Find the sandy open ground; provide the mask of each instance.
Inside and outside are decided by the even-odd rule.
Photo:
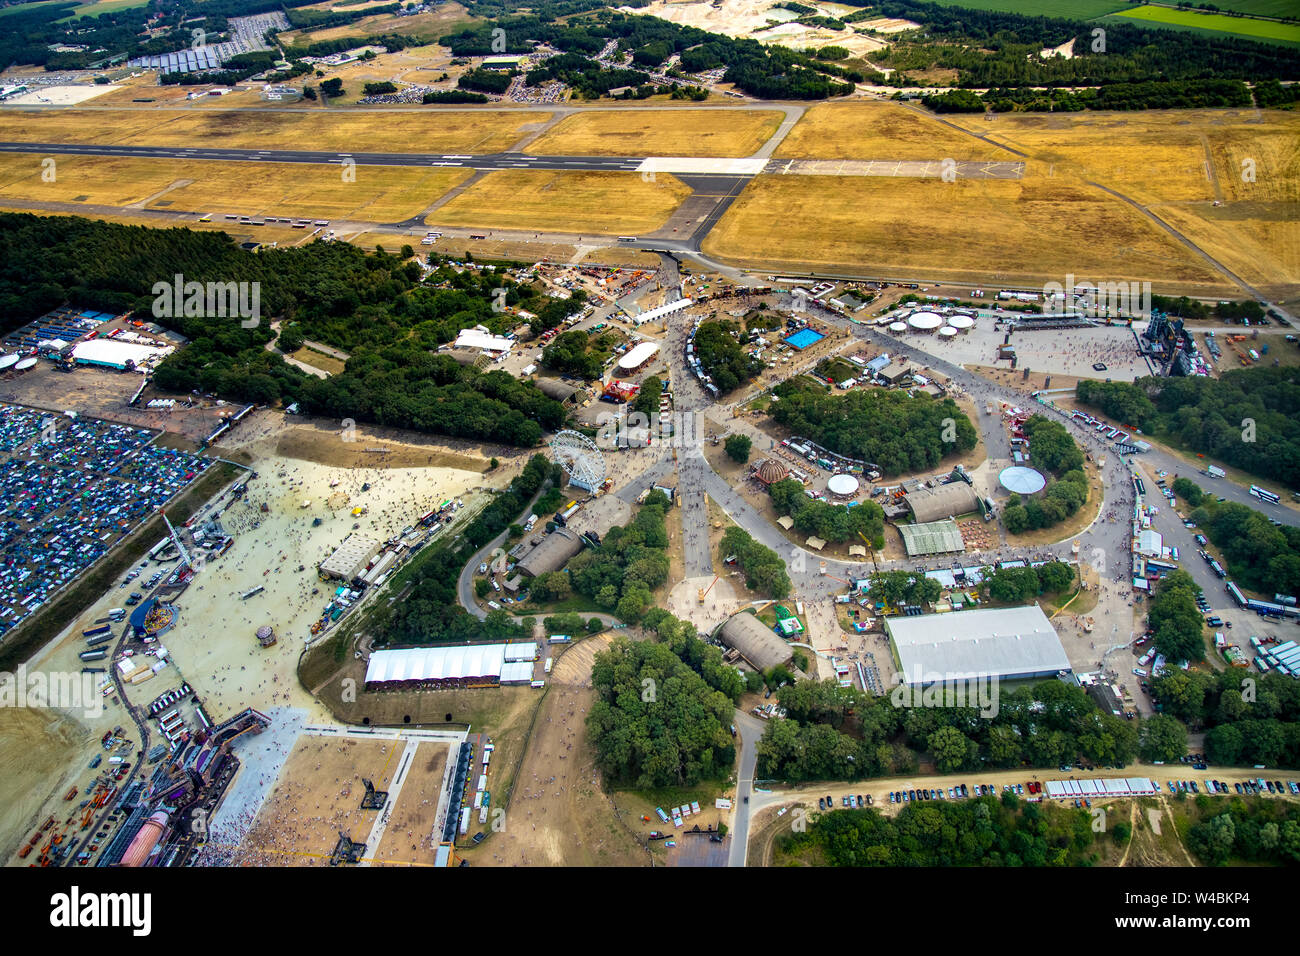
[[[479,848],[457,850],[475,865],[582,866],[646,865],[647,852],[620,819],[610,798],[603,792],[585,727],[586,715],[597,696],[589,684],[593,655],[608,646],[610,635],[602,635],[571,646],[557,660],[506,810],[504,830],[490,835]]]
[[[235,861],[243,865],[301,866],[326,865],[342,830],[355,842],[366,842],[378,812],[359,809],[364,792],[363,778],[370,779],[377,790],[387,790],[397,768],[397,758],[405,748],[404,741],[388,739],[373,741],[302,736],[285,762],[268,799],[259,812],[247,836],[242,839]]]
[[[26,106],[42,105],[49,106],[60,106],[75,105],[123,88],[117,85],[94,85],[42,86],[31,89],[27,92],[10,98],[5,105]]]

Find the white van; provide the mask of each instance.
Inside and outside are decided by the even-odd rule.
[[[488,604],[489,608],[496,610],[500,610],[501,606],[497,602],[493,601],[489,601]]]

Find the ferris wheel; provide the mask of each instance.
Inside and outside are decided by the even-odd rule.
[[[554,457],[570,476],[570,483],[591,492],[597,491],[604,482],[607,472],[603,454],[597,444],[585,435],[573,430],[562,430],[555,435],[550,444]]]

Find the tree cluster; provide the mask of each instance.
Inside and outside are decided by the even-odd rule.
[[[627,526],[615,527],[606,532],[599,547],[586,549],[570,560],[567,568],[573,590],[589,598],[627,623],[637,623],[653,605],[652,592],[667,582],[670,566],[667,554],[668,539],[665,518],[670,502],[661,492],[653,491],[641,506],[632,521]]]
[[[719,547],[720,557],[724,559],[734,556],[746,579],[746,586],[750,589],[766,593],[776,599],[782,599],[790,593],[791,583],[783,561],[776,552],[757,541],[745,530],[733,525],[725,531]]]
[[[976,446],[979,436],[973,424],[951,398],[935,399],[921,392],[911,396],[904,391],[862,387],[836,396],[806,378],[784,382],[775,389],[778,399],[770,408],[774,420],[798,435],[807,436],[828,449],[846,457],[873,463],[886,475],[914,473],[933,468],[948,454],[969,451]]]
[[[760,361],[752,357],[738,339],[743,333],[735,322],[724,320],[702,322],[695,332],[694,341],[695,354],[704,370],[711,378],[720,393],[725,394],[750,381],[762,371],[763,366]]]
[[[685,787],[724,778],[735,760],[734,743],[729,731],[733,705],[726,695],[712,688],[665,643],[629,640],[620,636],[607,651],[596,654],[592,668],[592,684],[599,699],[592,705],[586,724],[607,789]]]

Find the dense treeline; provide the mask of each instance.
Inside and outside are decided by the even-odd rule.
[[[422,98],[422,104],[451,103],[485,103],[489,101],[487,95],[459,90],[450,90],[446,91],[430,91],[425,93]]]
[[[793,520],[795,529],[804,534],[816,536],[830,542],[848,542],[867,545],[878,550],[884,548],[884,512],[875,501],[867,500],[850,507],[807,497],[803,484],[791,477],[771,484],[768,490],[778,514],[789,515]]]
[[[925,26],[923,38],[901,41],[872,56],[882,65],[906,70],[957,69],[959,86],[966,88],[1096,86],[1153,83],[1166,84],[1174,97],[1192,90],[1191,81],[1300,79],[1300,64],[1291,48],[1238,38],[1209,36],[1185,31],[1154,29],[1116,22],[1105,23],[1104,44],[1092,34],[1096,24],[1090,21],[945,6],[920,0],[890,0],[872,5],[877,16],[909,19]],[[1073,57],[1040,57],[1039,51],[1060,46],[1074,39]],[[1160,96],[1154,87],[1142,91],[1142,95]]]
[[[499,95],[504,93],[509,87],[513,79],[514,73],[479,69],[473,69],[462,75],[458,80],[458,85],[461,89],[489,94]]]
[[[654,491],[644,502],[629,525],[614,527],[605,532],[599,546],[584,550],[569,561],[567,569],[573,590],[589,598],[627,623],[637,623],[653,605],[652,592],[667,582],[670,570],[667,553],[668,539],[665,515],[671,503],[662,492]]]
[[[846,457],[873,463],[886,475],[912,473],[935,467],[946,454],[973,450],[979,440],[975,427],[951,398],[935,399],[921,392],[911,396],[904,391],[862,388],[837,396],[807,379],[796,379],[780,384],[774,391],[779,400],[772,404],[771,413],[775,421],[799,435],[807,436],[828,449]]]
[[[701,640],[694,623],[676,618],[663,608],[649,609],[641,623],[643,630],[653,633],[702,678],[712,689],[724,694],[734,704],[746,690],[755,691],[762,687],[761,677],[748,671],[749,681],[742,677],[737,668],[724,662],[722,648]]]
[[[704,370],[711,378],[720,393],[725,394],[750,381],[762,371],[763,365],[759,360],[752,357],[738,339],[741,332],[737,323],[727,320],[702,322],[694,334],[695,354]]]
[[[1188,829],[1185,845],[1200,859],[1210,865],[1222,865],[1232,860],[1258,864],[1293,865],[1300,863],[1300,807],[1289,801],[1255,800],[1247,801],[1237,797],[1228,801],[1226,808],[1212,797],[1202,794],[1196,798],[1197,806],[1207,815]]]
[[[542,351],[542,364],[549,369],[587,379],[599,379],[602,375],[605,361],[611,353],[618,337],[608,332],[592,336],[586,332],[578,330],[560,334]],[[652,396],[657,410],[657,396]]]
[[[1290,525],[1274,526],[1266,514],[1241,504],[1216,501],[1212,496],[1206,495],[1188,479],[1180,478],[1175,481],[1174,492],[1185,498],[1193,509],[1189,517],[1219,550],[1228,573],[1240,587],[1263,594],[1269,601],[1274,594],[1300,595],[1300,528]]]
[[[1104,390],[1080,381],[1078,399],[1103,411],[1111,408],[1129,413],[1122,421],[1168,441],[1259,476],[1272,479],[1292,489],[1300,489],[1300,380],[1294,367],[1253,367],[1226,371],[1220,378],[1200,377],[1143,378],[1132,384],[1112,383]]]
[[[1094,89],[994,88],[979,97],[968,91],[953,91],[940,97],[924,97],[925,104],[940,111],[982,112],[985,105],[995,112],[1027,111],[1032,112],[1075,112],[1085,110],[1133,111],[1138,110],[1169,109],[1239,108],[1253,105],[1252,92],[1240,79],[1188,79],[1178,81],[1150,80],[1133,83],[1114,83]],[[930,100],[946,101],[944,97],[955,97],[964,96],[960,101],[972,108],[957,110],[932,106]]]
[[[533,456],[505,491],[493,498],[490,504],[464,528],[457,539],[440,538],[400,574],[410,574],[414,583],[401,602],[376,609],[376,645],[401,644],[422,645],[484,639],[499,640],[527,639],[528,633],[504,611],[491,611],[482,622],[459,606],[457,590],[459,574],[474,553],[520,518],[528,502],[547,484],[558,486],[565,480],[561,467],[539,454]]]
[[[897,815],[889,818],[874,808],[835,811],[818,816],[804,832],[792,832],[778,840],[779,853],[789,858],[815,849],[823,865],[862,867],[974,867],[1071,866],[1088,865],[1097,855],[1089,853],[1094,841],[1091,816],[1084,810],[1024,802],[1011,793],[1000,799],[988,796],[970,800],[904,805]]]
[[[666,644],[648,641],[633,642],[620,636],[606,652],[596,654],[592,668],[592,684],[598,696],[585,722],[596,751],[596,763],[604,776],[606,789],[633,787],[639,789],[691,786],[725,777],[735,760],[735,747],[729,731],[733,703],[725,694],[713,689]]]
[[[1158,653],[1164,655],[1172,666],[1185,661],[1196,662],[1204,659],[1204,620],[1195,601],[1199,588],[1188,573],[1180,570],[1169,574],[1158,583],[1148,606],[1148,628],[1154,635],[1153,645]]]
[[[719,557],[724,560],[734,557],[745,576],[748,589],[763,592],[776,599],[782,599],[790,593],[791,583],[783,561],[776,552],[757,541],[745,530],[737,526],[731,526],[724,533],[719,548]]]
[[[401,9],[401,3],[390,4],[354,10],[325,10],[289,9],[286,13],[290,26],[296,30],[314,30],[342,26],[367,17],[391,14]]]
[[[1100,765],[1125,766],[1137,755],[1138,735],[1135,723],[1097,709],[1082,688],[1052,679],[1010,691],[985,683],[981,692],[969,687],[965,700],[929,701],[899,685],[889,696],[876,698],[832,681],[802,681],[782,688],[776,693],[789,718],[770,722],[758,747],[758,776],[794,782],[827,779],[848,779],[915,772],[915,752],[928,752],[941,773],[997,767],[1054,767],[1083,758]]]
[[[1186,671],[1173,667],[1151,682],[1152,692],[1159,709],[1188,725],[1193,730],[1205,730],[1205,755],[1210,765],[1300,768],[1300,681],[1274,673],[1259,675],[1233,667],[1217,672],[1199,668]]]
[[[483,372],[460,364],[447,354],[433,355],[416,347],[397,345],[386,348],[357,350],[349,359],[344,374],[309,381],[302,390],[301,401],[308,413],[334,418],[343,418],[458,437],[479,439],[524,447],[537,446],[544,431],[558,430],[566,415],[562,404],[544,395],[531,381],[522,381],[500,369]]]
[[[1073,585],[1075,578],[1075,570],[1071,565],[1058,561],[1051,561],[1037,567],[1029,566],[1023,567],[997,568],[985,576],[983,587],[991,600],[1013,604],[1026,604],[1045,594],[1058,594]]]
[[[256,254],[242,251],[222,233],[124,226],[69,217],[39,218],[22,213],[0,215],[0,306],[10,329],[66,302],[112,312],[152,312],[155,283],[175,280],[259,283],[261,316],[255,328],[243,328],[240,319],[181,316],[158,319],[192,341],[161,364],[154,378],[159,388],[173,392],[199,391],[246,403],[301,402],[307,412],[524,446],[536,445],[545,430],[557,429],[565,418],[563,406],[500,370],[483,373],[430,351],[476,323],[501,332],[518,320],[494,307],[497,288],[506,288],[506,305],[547,301],[538,311],[568,308],[536,290],[505,281],[495,269],[459,270],[443,262],[422,282],[419,264],[381,251],[367,253],[349,244],[316,242],[304,247],[270,248]],[[310,338],[353,351],[344,373],[325,380],[309,377],[263,346],[273,338],[269,322],[277,316],[295,339]]]
[[[1026,422],[1023,430],[1029,442],[1033,463],[1051,475],[1042,495],[1024,500],[1017,494],[1012,494],[1003,513],[1003,523],[1011,534],[1055,526],[1077,512],[1087,500],[1089,492],[1087,478],[1083,471],[1084,456],[1065,426],[1059,422],[1040,415],[1033,415]]]

